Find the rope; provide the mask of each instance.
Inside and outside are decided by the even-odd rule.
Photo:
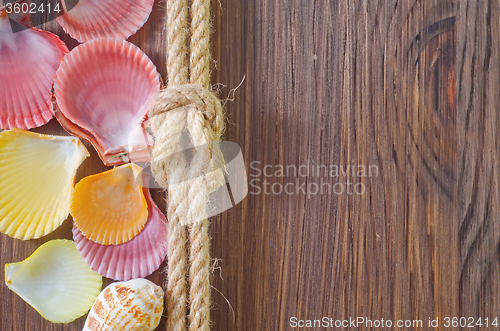
[[[211,58],[210,47],[210,0],[193,0],[191,8],[191,14],[192,18],[191,25],[191,34],[190,47],[191,51],[190,62],[191,83],[199,84],[203,87],[208,88],[210,81],[210,62]]]
[[[189,35],[188,24],[188,4],[187,0],[167,0],[167,48],[168,52],[167,57],[167,72],[169,84],[176,85],[186,84],[189,80],[188,55],[187,43]]]
[[[168,191],[168,203],[167,214],[169,219],[166,292],[167,302],[167,331],[210,330],[210,239],[208,231],[209,225],[206,212],[209,194],[224,183],[222,154],[217,143],[220,139],[224,129],[224,120],[222,107],[219,99],[209,90],[210,76],[210,0],[193,0],[191,8],[191,24],[189,29],[187,0],[167,0],[167,57],[168,87],[159,94],[149,114],[151,129],[155,138],[151,166],[154,177],[159,184]],[[184,129],[188,132],[193,146],[198,146],[189,166],[180,145]],[[191,33],[188,56],[188,44],[189,30]],[[189,302],[189,317],[187,306]]]

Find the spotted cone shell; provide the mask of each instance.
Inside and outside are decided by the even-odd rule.
[[[124,282],[118,282],[110,285],[100,293],[88,315],[83,331],[116,331],[120,330],[137,331],[152,331],[159,325],[163,310],[164,293],[160,287],[148,280],[139,278]]]

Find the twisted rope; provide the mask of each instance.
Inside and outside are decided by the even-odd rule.
[[[192,18],[191,25],[191,34],[190,47],[191,51],[190,58],[190,82],[197,84],[208,89],[210,82],[210,63],[211,59],[210,46],[210,1],[204,0],[192,0],[191,13]]]
[[[168,83],[175,85],[186,84],[189,80],[188,53],[187,44],[189,35],[188,22],[188,0],[167,0],[167,48],[168,52],[167,57],[167,67]]]
[[[208,89],[210,81],[210,0],[193,0],[191,8],[191,30],[189,66],[187,53],[188,26],[187,17],[188,8],[186,0],[167,0],[167,37],[168,52],[167,57],[168,87],[160,93],[149,113],[151,127],[155,140],[152,156],[152,172],[157,182],[168,191],[169,246],[167,255],[168,265],[166,290],[167,296],[167,331],[186,331],[186,321],[189,321],[189,331],[210,330],[210,239],[208,231],[209,225],[206,212],[209,194],[224,183],[222,154],[217,142],[221,138],[224,128],[224,118],[220,100]],[[187,128],[193,146],[198,147],[189,167],[179,145],[183,132]],[[189,317],[186,306],[189,301]]]

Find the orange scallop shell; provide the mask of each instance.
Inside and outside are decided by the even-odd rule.
[[[142,168],[134,164],[130,163],[102,173],[83,178],[75,187],[71,203],[71,211],[75,224],[85,237],[97,243],[105,245],[118,245],[129,241],[142,231],[148,218],[148,210],[147,203],[142,190]]]
[[[107,278],[124,281],[136,278],[146,277],[159,268],[165,257],[167,252],[167,221],[165,217],[153,200],[149,192],[149,188],[143,188],[144,194],[148,203],[148,220],[143,230],[131,240],[120,245],[102,245],[94,242],[86,238],[76,226],[73,227],[73,235],[76,247],[83,258],[90,268]],[[142,180],[146,181],[146,177]]]

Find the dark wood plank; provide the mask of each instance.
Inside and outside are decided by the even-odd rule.
[[[459,16],[457,23],[457,63],[458,137],[459,145],[457,162],[458,168],[459,203],[458,207],[460,256],[459,262],[460,312],[462,316],[483,317],[500,317],[499,282],[500,241],[499,204],[499,125],[500,121],[498,109],[499,101],[499,18],[500,8],[496,1],[479,1],[474,7],[468,1],[460,1]]]
[[[247,80],[236,93],[236,101],[227,105],[230,118],[235,125],[229,128],[227,138],[242,144],[247,162],[259,161],[261,165],[314,164],[358,164],[379,166],[379,176],[364,178],[349,176],[345,180],[364,183],[365,195],[317,195],[310,199],[303,195],[250,195],[242,206],[230,211],[214,224],[214,256],[221,256],[224,281],[216,276],[215,285],[235,308],[235,321],[226,300],[216,295],[215,330],[288,329],[290,318],[315,319],[328,316],[338,319],[361,316],[371,318],[423,320],[423,328],[429,329],[428,320],[438,318],[443,330],[445,317],[498,317],[498,245],[494,203],[498,201],[496,183],[497,118],[495,111],[498,69],[486,71],[483,58],[497,53],[498,8],[488,2],[422,1],[295,1],[283,2],[259,1],[248,3],[221,1],[221,7],[216,7],[215,55],[220,58],[215,80],[234,87],[244,75]],[[487,187],[475,201],[484,211],[467,225],[475,230],[465,243],[463,222],[467,217],[465,195],[469,200],[478,186]],[[463,116],[470,112],[485,117],[481,101],[485,92],[490,104],[487,138],[483,127],[466,128]],[[490,162],[481,186],[471,176],[482,153]],[[466,142],[477,135],[489,141],[490,148],[486,149],[480,141]],[[296,179],[272,177],[269,182],[285,184]],[[320,180],[311,176],[299,182],[316,183]],[[488,76],[488,84],[475,81],[478,76]],[[480,229],[486,215],[491,219],[487,228]],[[462,84],[472,91],[459,96]],[[485,239],[483,249],[471,244]],[[470,161],[466,168],[469,174],[464,173],[464,158]],[[464,262],[470,249],[475,253]],[[464,182],[471,188],[464,191]],[[326,178],[332,184],[337,180]]]

